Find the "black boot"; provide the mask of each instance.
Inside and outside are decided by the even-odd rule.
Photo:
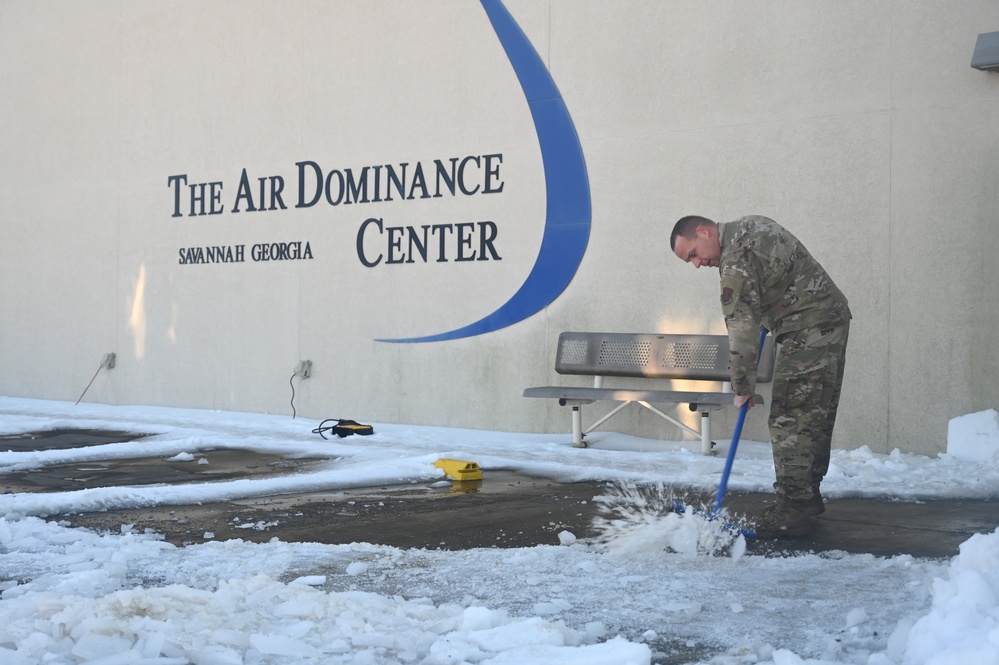
[[[757,538],[799,537],[809,535],[809,517],[802,509],[802,502],[793,502],[779,495],[777,503],[764,509],[756,521],[755,532]]]

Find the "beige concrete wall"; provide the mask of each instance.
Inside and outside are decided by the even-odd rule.
[[[545,216],[545,177],[533,121],[516,77],[479,2],[30,2],[0,1],[0,352],[0,394],[76,400],[108,351],[119,354],[116,369],[99,374],[86,400],[291,413],[289,377],[299,358],[314,361],[313,378],[295,382],[298,415],[538,431],[568,429],[566,409],[520,396],[525,386],[586,382],[558,377],[552,369],[555,340],[561,330],[721,332],[716,274],[682,265],[668,251],[668,231],[676,217],[696,212],[723,221],[750,213],[772,216],[800,236],[849,296],[855,316],[837,446],[933,453],[944,449],[948,418],[999,405],[998,215],[999,76],[968,67],[977,33],[999,30],[999,9],[992,2],[628,2],[507,0],[507,6],[546,63],[566,103],[582,144],[591,188],[592,226],[587,251],[572,284],[550,307],[518,324],[484,336],[426,344],[386,344],[375,339],[440,333],[494,312],[521,285],[537,258]],[[297,208],[297,162],[312,160],[325,170],[502,153],[502,194]],[[359,227],[372,216],[393,227],[494,220],[501,260],[363,266],[355,251]],[[312,260],[180,266],[181,247],[309,241]],[[179,173],[191,183],[222,182],[219,215],[175,217],[168,177]],[[259,177],[282,176],[287,209],[232,212],[243,168],[255,188]],[[614,429],[667,439],[681,434],[635,407],[611,422]],[[746,436],[765,439],[765,413],[753,412]],[[735,414],[718,417],[717,435],[724,438]],[[596,404],[585,412],[589,422],[610,408]],[[368,237],[369,251],[387,251]]]

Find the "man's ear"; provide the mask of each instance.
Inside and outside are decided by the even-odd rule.
[[[695,231],[697,236],[703,238],[710,238],[710,229],[705,226],[697,226]]]

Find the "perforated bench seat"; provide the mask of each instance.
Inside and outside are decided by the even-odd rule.
[[[574,446],[585,447],[584,436],[602,424],[630,403],[637,403],[701,439],[703,453],[710,453],[710,411],[733,405],[733,395],[725,390],[729,377],[730,356],[727,335],[700,335],[562,332],[559,337],[555,366],[556,373],[567,375],[588,375],[594,377],[594,387],[550,386],[528,388],[523,393],[525,397],[558,399],[560,405],[572,407]],[[601,384],[604,376],[651,379],[710,381],[722,384],[714,391],[677,391],[624,387],[606,388]],[[687,404],[691,411],[701,411],[701,429],[696,430],[655,408],[654,403]],[[621,402],[618,406],[584,431],[582,427],[581,406],[598,401]],[[767,337],[758,367],[757,384],[772,381],[774,362],[773,338]],[[763,396],[755,395],[756,403],[763,404]]]

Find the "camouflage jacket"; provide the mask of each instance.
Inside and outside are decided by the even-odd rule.
[[[738,394],[754,393],[760,325],[765,326],[777,340],[784,334],[810,328],[841,323],[852,318],[847,299],[822,267],[795,236],[772,220],[761,216],[746,216],[736,221],[718,225],[721,250],[719,266],[722,310],[728,330],[732,356],[731,375],[733,390]]]

